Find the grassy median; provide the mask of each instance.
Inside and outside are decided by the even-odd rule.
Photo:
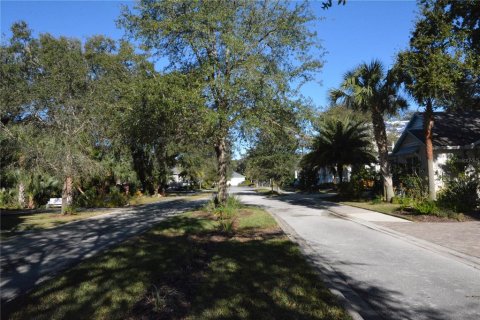
[[[132,239],[100,255],[87,260],[72,269],[45,283],[27,295],[16,299],[2,308],[2,319],[211,319],[349,319],[348,315],[337,303],[336,299],[324,286],[315,272],[302,255],[298,247],[285,236],[270,215],[261,209],[250,207],[242,207],[236,211],[232,230],[227,233],[220,231],[218,218],[207,210],[200,210],[173,217],[158,225],[148,232]]]

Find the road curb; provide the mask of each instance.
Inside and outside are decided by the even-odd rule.
[[[272,215],[281,228],[291,241],[298,244],[303,254],[311,265],[321,274],[323,281],[331,293],[337,297],[341,306],[343,307],[353,320],[371,320],[384,319],[376,311],[372,309],[368,303],[359,295],[349,285],[336,271],[333,267],[323,261],[318,257],[316,257],[316,252],[303,238],[299,236],[297,232],[280,217],[276,214],[267,208],[263,208]],[[335,274],[337,277],[335,280],[331,279],[331,274]]]
[[[339,212],[327,206],[325,209],[334,215],[347,220],[357,223],[374,230],[387,234],[396,238],[401,239],[422,248],[439,254],[446,257],[452,258],[457,261],[476,269],[480,270],[480,259],[436,244],[399,232],[384,226],[380,226],[362,219],[352,217],[343,213]]]

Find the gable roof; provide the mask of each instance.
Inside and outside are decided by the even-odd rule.
[[[232,174],[231,178],[244,178],[246,177],[242,175],[237,172],[234,171]]]
[[[434,112],[434,124],[432,133],[433,135],[432,139],[434,148],[457,149],[472,148],[480,143],[480,111],[470,111],[468,112]],[[425,139],[423,127],[423,117],[424,113],[416,113],[412,118],[406,127],[400,138],[395,145],[393,152],[394,154],[398,153],[401,146],[406,137],[410,134],[417,138],[421,143],[425,144]],[[421,128],[413,127],[419,120],[422,124]]]

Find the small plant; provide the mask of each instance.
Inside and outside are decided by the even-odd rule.
[[[168,286],[163,286],[159,288],[156,286],[154,284],[150,294],[147,298],[147,302],[152,305],[153,310],[158,313],[164,312],[168,312],[168,308],[175,304],[175,300],[180,296],[180,293],[176,290],[172,288],[166,287]]]
[[[237,197],[232,196],[227,198],[226,202],[222,205],[215,207],[213,200],[213,209],[211,204],[207,204],[207,207],[212,208],[212,210],[208,210],[218,217],[219,223],[219,228],[221,232],[232,233],[234,228],[234,224],[236,219],[237,210],[242,207],[240,201]]]
[[[71,215],[76,213],[76,207],[72,205],[73,206],[66,206],[65,211],[64,209],[63,214],[67,215]]]
[[[370,202],[373,204],[380,204],[384,201],[383,200],[382,196],[378,195]]]
[[[414,199],[413,199],[409,197],[395,197],[392,199],[392,203],[394,204],[398,204],[401,211],[412,207],[414,203]]]
[[[219,221],[219,225],[220,229],[221,232],[229,234],[233,233],[234,229],[234,227],[235,219],[231,218],[227,219],[223,219]]]

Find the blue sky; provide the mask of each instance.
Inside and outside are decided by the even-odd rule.
[[[368,62],[373,59],[380,59],[387,67],[392,64],[396,53],[400,50],[407,47],[409,37],[416,15],[416,3],[412,1],[348,1],[345,6],[334,6],[328,10],[321,10],[321,2],[312,1],[312,5],[316,16],[325,18],[314,25],[327,53],[325,57],[326,62],[322,71],[318,76],[316,81],[305,85],[302,92],[306,96],[312,99],[318,108],[327,105],[327,93],[328,89],[338,86],[344,73],[364,61]],[[115,21],[119,14],[121,3],[133,3],[124,1],[9,1],[1,0],[1,32],[8,35],[10,26],[14,21],[25,20],[36,33],[50,33],[57,36],[62,35],[84,39],[95,34],[104,34],[115,39],[122,37],[123,31],[116,28]]]

